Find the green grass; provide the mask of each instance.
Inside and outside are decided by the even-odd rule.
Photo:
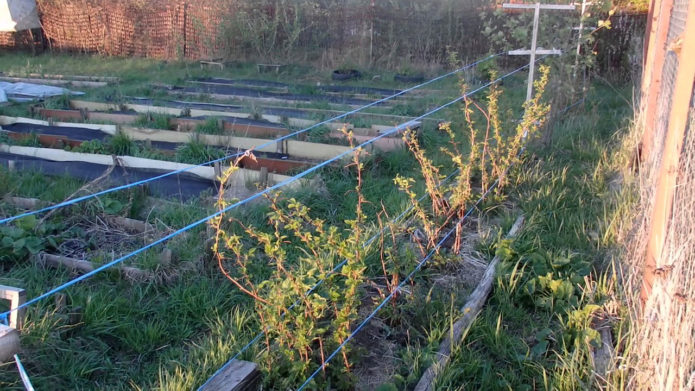
[[[218,135],[224,134],[224,128],[222,122],[218,118],[212,117],[205,120],[205,122],[196,126],[195,131],[199,133],[205,134]]]
[[[162,129],[167,130],[171,128],[170,122],[171,116],[163,114],[151,113],[139,115],[133,125],[139,127],[155,129]]]
[[[603,251],[613,245],[609,218],[622,200],[612,201],[607,179],[612,173],[609,162],[612,134],[629,110],[609,91],[601,90],[593,96],[587,113],[572,114],[557,125],[551,149],[533,148],[525,166],[515,171],[508,197],[486,202],[482,224],[506,229],[515,215],[498,203],[512,204],[529,217],[523,236],[510,247],[514,255],[504,263],[492,297],[439,382],[439,388],[532,388],[585,386],[591,377],[586,373],[585,348],[571,349],[588,331],[582,310],[601,297],[583,298],[574,286],[569,296],[559,288],[544,288],[542,294],[526,296],[522,289],[553,271],[553,281],[572,281],[596,270],[599,275],[605,270]],[[68,313],[57,313],[51,299],[30,308],[22,359],[37,389],[145,389],[188,390],[196,387],[253,337],[259,326],[250,301],[224,279],[205,254],[206,228],[198,227],[168,244],[177,258],[167,270],[179,276],[170,283],[133,283],[122,280],[115,271],[107,272],[67,290],[70,311],[83,313],[80,322],[72,322]],[[472,287],[465,283],[440,289],[435,281],[452,273],[452,256],[444,251],[408,286],[409,294],[400,295],[395,308],[388,305],[380,315],[378,330],[385,340],[395,343],[398,366],[390,385],[403,390],[417,382]],[[291,68],[285,75],[257,74],[250,64],[221,72],[202,70],[194,63],[164,64],[153,60],[60,56],[25,57],[12,55],[0,58],[0,65],[11,71],[81,74],[120,75],[124,84],[90,92],[89,98],[121,101],[125,96],[157,94],[143,84],[152,81],[180,84],[184,79],[206,75],[302,80],[301,71]],[[107,210],[127,217],[147,219],[162,229],[183,227],[211,213],[212,207],[204,197],[187,203],[146,202],[146,193],[128,192],[89,202],[52,218],[70,224],[77,215],[91,220]],[[373,233],[376,214],[384,208],[391,218],[407,207],[407,199],[392,183],[397,175],[422,179],[418,167],[407,150],[388,153],[372,153],[364,162],[364,188],[366,224]],[[342,163],[323,168],[312,187],[287,192],[311,208],[311,214],[344,231],[347,220],[354,219],[356,173]],[[1,195],[9,193],[60,202],[84,183],[66,178],[48,178],[38,174],[9,173],[0,169]],[[73,277],[68,272],[37,269],[28,258],[2,266],[0,284],[25,286],[31,298]],[[439,94],[423,97],[390,110],[414,116],[455,97],[458,91],[452,83]],[[177,150],[175,160],[196,164],[222,156],[224,152],[193,140]],[[517,118],[524,90],[523,76],[508,80],[503,105],[506,119]],[[438,150],[447,140],[430,125],[420,140],[445,175],[453,170]],[[256,204],[238,211],[234,216],[267,231],[267,204]],[[127,137],[117,135],[108,142],[113,151],[150,154]],[[20,384],[13,365],[0,365],[0,389],[20,389]],[[163,270],[157,259],[159,247],[126,263],[150,270]],[[138,247],[129,245],[111,253],[98,249],[98,242],[91,253],[103,263]],[[479,252],[492,256],[498,243],[495,229],[478,243]],[[371,252],[367,260],[368,274],[382,285],[379,257]],[[461,129],[460,106],[456,105],[437,116],[454,119],[454,127]],[[402,276],[417,258],[412,251],[401,249]],[[263,355],[261,343],[244,355],[244,359],[256,360]],[[269,265],[258,264],[254,272],[259,281],[269,274]],[[196,131],[215,134],[221,130],[211,121]],[[357,345],[351,356],[359,363],[366,347]],[[65,234],[89,240],[89,233],[76,229]],[[302,255],[300,248],[287,246],[292,260]],[[8,216],[18,211],[0,203],[0,211]],[[529,265],[514,272],[517,262],[525,262]],[[393,86],[392,82],[375,82],[382,86]],[[96,151],[106,145],[91,145]],[[509,283],[513,274],[519,283]]]
[[[627,121],[632,118],[631,107],[618,95],[604,86],[597,85],[585,108],[575,109],[553,127],[555,136],[553,144],[546,148],[535,147],[530,150],[533,156],[524,167],[518,168],[509,199],[521,209],[528,219],[523,233],[512,245],[514,256],[500,266],[498,278],[491,297],[437,383],[437,389],[585,389],[599,385],[591,368],[590,347],[598,343],[597,334],[590,326],[592,315],[612,296],[609,285],[615,277],[610,266],[611,253],[616,249],[614,220],[623,209],[634,201],[628,191],[623,193],[609,188],[608,183],[622,170],[614,156],[619,154],[619,140],[627,131]],[[625,326],[620,320],[611,325],[616,332]],[[624,378],[624,370],[613,374],[612,380]],[[586,287],[584,277],[596,282]],[[547,287],[542,283],[556,281]]]

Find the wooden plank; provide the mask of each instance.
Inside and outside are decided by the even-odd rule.
[[[37,84],[57,86],[65,86],[70,85],[78,87],[83,87],[96,88],[105,87],[109,84],[105,82],[88,81],[66,80],[56,80],[52,79],[32,78],[8,77],[1,77],[0,75],[0,80],[15,83],[19,82]]]
[[[44,253],[40,253],[39,256],[39,263],[43,266],[58,268],[64,267],[74,272],[85,274],[94,271],[96,267],[92,262],[61,256]],[[125,278],[134,281],[154,281],[156,277],[154,272],[148,271],[133,267],[125,266],[121,266],[117,268]]]
[[[220,70],[224,70],[224,63],[218,61],[210,60],[200,60],[201,69],[202,68],[204,68],[206,66],[216,66],[220,68]]]
[[[87,119],[94,121],[100,121],[111,122],[117,124],[129,124],[134,122],[138,120],[138,115],[134,114],[115,113],[103,112],[99,112],[87,111]]]
[[[500,257],[497,254],[488,265],[481,280],[465,304],[461,309],[463,316],[453,324],[451,329],[440,345],[439,351],[434,360],[436,361],[425,372],[416,386],[414,391],[433,391],[436,378],[439,373],[444,370],[449,361],[453,346],[460,343],[464,335],[475,319],[482,308],[491,290],[497,265],[500,261]],[[512,238],[516,236],[520,230],[524,222],[524,217],[520,216],[516,221],[508,233],[507,238]]]
[[[143,105],[127,103],[122,106],[128,110],[132,110],[139,113],[151,113],[167,115],[178,116],[183,116],[183,109],[160,106]]]
[[[223,125],[225,130],[233,131],[256,137],[275,137],[289,133],[287,130],[276,126],[267,126],[252,124],[235,123],[232,121],[223,121]],[[111,122],[118,124],[131,124],[137,121],[139,116],[136,114],[130,114],[86,111],[87,120]],[[81,120],[84,112],[77,110],[62,110],[38,108],[37,112],[44,117],[66,120]],[[170,118],[170,124],[179,131],[192,131],[199,125],[204,124],[206,120],[187,118]],[[138,109],[143,109],[139,106]]]
[[[24,289],[15,287],[0,285],[0,299],[10,301],[10,309],[12,310],[22,305],[26,302],[26,292]],[[26,308],[20,308],[22,309],[15,310],[11,312],[9,320],[9,326],[17,330],[21,330],[23,328],[26,312]]]
[[[574,5],[547,4],[540,4],[539,9],[558,10],[574,10],[576,9]],[[536,4],[524,4],[508,3],[502,4],[502,8],[507,9],[532,9],[536,8]]]
[[[331,159],[350,150],[351,147],[326,144],[322,144],[306,142],[294,140],[287,140],[287,155],[319,160],[326,160]]]
[[[152,233],[156,231],[155,227],[151,224],[144,221],[119,216],[109,215],[105,215],[105,218],[108,223],[114,225],[124,228],[128,231],[141,234]]]
[[[275,141],[266,139],[242,137],[223,135],[218,135],[196,134],[198,140],[206,145],[241,149],[272,153],[278,151],[275,143],[258,149],[258,146]],[[305,142],[293,140],[288,140],[288,147],[287,154],[294,157],[313,159],[329,159],[350,149],[349,147],[326,144]],[[143,141],[148,140],[155,141],[179,143],[186,143],[190,141],[192,134],[173,131],[139,128],[122,126],[121,131],[136,141]]]
[[[289,131],[283,128],[266,126],[251,124],[236,123],[231,121],[224,121],[223,126],[225,131],[231,131],[237,134],[254,137],[267,138],[278,138],[276,137],[287,135]]]
[[[664,251],[672,212],[675,193],[679,178],[679,164],[688,125],[690,106],[695,80],[695,2],[690,2],[688,9],[688,15],[684,32],[677,40],[682,39],[681,45],[678,49],[679,65],[674,86],[674,90],[671,96],[671,111],[669,117],[668,128],[663,150],[661,166],[657,175],[658,181],[649,232],[641,295],[642,303],[645,304],[650,295],[657,269],[665,266],[666,261]],[[680,178],[686,182],[690,178]]]
[[[537,55],[561,55],[562,51],[558,49],[544,49],[540,48],[535,51],[536,56]],[[531,50],[524,49],[521,49],[517,50],[513,50],[508,52],[508,55],[529,55],[531,54]]]
[[[49,135],[40,134],[36,136],[40,145],[49,148],[63,148],[66,146],[75,147],[81,145],[83,141],[73,140],[63,136]],[[15,132],[4,130],[0,131],[5,133],[13,140],[18,141],[22,141],[31,140],[32,136],[31,134]]]
[[[310,162],[306,161],[287,159],[274,159],[255,156],[255,160],[248,157],[243,157],[239,163],[239,167],[256,171],[259,171],[265,168],[268,172],[273,173],[284,174],[304,168],[312,164]]]
[[[384,137],[374,141],[370,144],[373,148],[381,151],[388,152],[400,149],[405,147],[405,142],[400,138]],[[353,137],[356,144],[361,144],[373,138],[374,136],[367,135],[353,134]],[[330,133],[330,137],[347,140],[347,137],[341,132],[334,131]]]
[[[20,349],[20,343],[19,332],[13,328],[7,326],[3,324],[0,324],[0,363],[4,363],[8,362],[12,359],[15,354],[19,353]]]
[[[658,100],[660,97],[663,78],[663,71],[666,55],[668,50],[666,41],[670,24],[671,13],[673,8],[674,0],[658,0],[659,6],[658,15],[654,15],[650,22],[657,21],[652,26],[649,38],[649,51],[646,60],[646,66],[642,81],[643,127],[644,131],[640,142],[641,150],[641,160],[646,162],[650,160],[652,149],[654,143],[656,114],[658,106]]]
[[[68,120],[81,121],[85,119],[82,112],[78,110],[64,110],[56,109],[36,108],[35,111],[37,114],[44,118],[54,118],[66,121]]]
[[[86,109],[92,111],[117,111],[121,110],[121,106],[117,104],[97,102],[78,100],[70,100],[70,106],[75,109]]]
[[[120,77],[100,76],[92,76],[72,75],[50,74],[31,73],[25,76],[33,78],[44,78],[62,80],[90,81],[98,81],[112,83],[120,83]],[[8,76],[22,77],[22,75],[9,73]]]
[[[198,391],[255,391],[261,375],[256,364],[250,362],[238,360],[233,360],[222,368],[211,377]]]
[[[277,75],[286,65],[280,64],[257,64],[257,69],[259,73],[263,73],[269,70],[274,70]]]
[[[39,199],[34,198],[14,197],[9,196],[5,196],[3,199],[4,201],[17,207],[28,210],[36,209],[40,207],[44,207],[51,204],[49,202],[45,202]]]
[[[249,88],[256,89],[260,91],[272,92],[283,93],[289,93],[289,87],[263,87],[249,86],[242,83],[218,82],[214,81],[198,80],[186,80],[187,83],[203,85],[216,86],[243,86]]]
[[[264,106],[264,108],[273,109],[287,109],[298,110],[310,113],[323,114],[329,116],[335,116],[344,114],[344,111],[311,108],[295,107],[296,105],[291,106]],[[414,118],[412,117],[389,114],[376,113],[362,112],[358,112],[349,115],[354,116],[378,118],[382,120],[393,120],[399,123],[411,120]],[[173,102],[187,104],[185,103],[196,104],[210,104],[205,102],[174,101]],[[431,90],[430,93],[425,95],[437,94],[439,91]],[[433,120],[440,122],[444,121],[444,119],[433,118]],[[420,90],[415,90],[410,93],[414,93]]]
[[[392,125],[372,125],[371,128],[378,133],[376,134],[382,134],[389,131],[393,130],[396,126]],[[420,121],[415,121],[411,120],[404,123],[407,128],[411,130],[419,130],[422,124]],[[400,137],[398,133],[393,133],[395,134],[386,137]]]

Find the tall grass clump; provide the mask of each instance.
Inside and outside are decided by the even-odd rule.
[[[209,146],[200,141],[195,137],[191,137],[189,142],[177,148],[175,157],[178,162],[193,164],[198,164],[209,161],[219,159],[225,156],[225,152],[221,149]]]
[[[166,114],[154,113],[146,113],[138,116],[133,124],[136,126],[140,127],[156,129],[170,129],[171,126],[170,123],[171,116]]]

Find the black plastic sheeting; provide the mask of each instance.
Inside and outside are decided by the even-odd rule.
[[[110,135],[99,130],[77,127],[65,127],[51,126],[23,123],[16,123],[9,125],[3,125],[2,128],[8,131],[24,134],[47,135],[60,136],[65,137],[71,140],[80,141],[85,141],[98,140],[105,142]],[[151,144],[153,148],[170,151],[174,151],[182,144],[168,142],[152,141]]]
[[[39,172],[45,175],[54,176],[68,176],[88,181],[94,180],[105,173],[108,167],[103,165],[80,162],[57,162],[36,158],[0,152],[0,164],[7,166],[10,160],[14,161],[15,168],[19,171],[28,171]],[[201,179],[190,174],[183,173],[173,175],[147,183],[148,190],[151,195],[164,198],[174,198],[182,200],[187,200],[199,196],[202,192],[210,191],[215,195],[217,188],[212,181]],[[105,186],[111,187],[123,185],[147,179],[163,174],[162,171],[115,167],[106,181]]]
[[[363,94],[389,96],[402,92],[400,90],[359,86],[333,85],[311,87],[320,91],[340,93]],[[207,82],[222,84],[247,86],[265,88],[290,88],[291,84],[270,81],[251,79],[237,79],[215,78],[201,78],[196,81]]]
[[[146,98],[130,98],[130,101],[135,104],[154,105],[152,106],[163,105],[168,107],[184,109],[188,108],[193,109],[217,111],[238,112],[244,112],[248,109],[240,105],[233,105],[195,102],[189,102],[170,100],[154,100]],[[314,118],[316,114],[312,112],[300,109],[284,108],[260,108],[260,111],[264,114],[295,118]],[[259,125],[283,128],[278,124],[265,121],[249,119],[235,118],[236,123]]]
[[[104,141],[109,135],[99,130],[77,127],[62,127],[41,125],[24,123],[17,123],[9,125],[3,125],[2,129],[13,132],[27,134],[62,136],[74,140],[80,141],[99,140]]]

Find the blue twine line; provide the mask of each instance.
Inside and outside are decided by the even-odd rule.
[[[454,226],[435,247],[415,268],[392,293],[383,300],[367,318],[355,328],[355,329],[346,339],[324,362],[296,391],[301,391],[325,368],[329,361],[333,359],[360,330],[366,326],[371,320],[393,297],[424,265],[439,249],[457,228]],[[463,222],[499,184],[499,177],[494,183],[477,201],[458,222],[457,225]],[[565,113],[571,108],[581,103],[584,99],[578,101],[562,110],[561,113]],[[526,146],[523,146],[516,156],[520,156],[526,150]],[[527,138],[528,130],[523,135],[524,140]],[[506,175],[511,167],[504,170],[504,175]]]
[[[441,247],[456,230],[456,225],[462,223],[466,218],[470,216],[487,195],[499,184],[499,178],[495,182],[467,212],[458,222],[435,246],[416,266],[414,270],[375,308],[365,320],[356,327],[353,331],[338,347],[338,348],[329,355],[321,366],[314,371],[310,377],[296,390],[299,391],[303,390],[326,366],[346,345],[356,334],[360,332],[383,307],[393,298],[395,294],[399,292],[431,258]]]
[[[234,361],[259,340],[266,333],[262,330],[246,345],[221,367],[202,385],[197,389],[200,391],[216,376],[227,368]],[[374,235],[363,244],[363,248],[366,248],[374,242],[387,228],[383,227]],[[408,214],[415,207],[412,204],[400,214],[390,221],[391,223],[395,223]],[[343,266],[349,261],[345,258],[330,271],[326,278],[337,272]],[[306,297],[312,293],[325,282],[325,278],[319,281],[310,289],[306,292],[302,298]],[[440,186],[447,182],[461,170],[457,169],[455,171],[441,181]],[[287,308],[287,312],[291,310],[301,302],[301,299],[297,299],[292,305]],[[418,203],[422,201],[430,195],[426,193],[418,199]],[[282,317],[286,316],[284,312],[281,316]]]
[[[405,129],[415,121],[419,120],[442,110],[491,85],[528,67],[528,63],[482,86],[428,112],[360,144],[357,146],[279,183],[249,197],[243,200],[237,202],[207,217],[196,221],[143,247],[93,270],[64,284],[59,286],[4,313],[8,314],[19,309],[27,307],[39,301],[63,290],[145,251],[165,242],[172,238],[190,230],[237,207],[244,205],[262,196],[300,179],[334,162],[338,161],[352,153],[378,140],[399,132]]]
[[[21,218],[76,204],[89,199],[114,192],[138,186],[167,177],[189,171],[195,168],[201,167],[224,161],[243,155],[244,152],[237,153],[196,165],[170,172],[150,178],[119,186],[108,189],[95,193],[83,196],[33,211],[26,212],[9,218],[0,219],[0,224],[8,223]],[[356,113],[407,93],[440,80],[470,68],[504,53],[497,53],[467,65],[463,67],[425,82],[401,91],[395,94],[370,103],[366,105],[321,122],[270,141],[253,148],[260,149],[275,144],[329,123]]]

